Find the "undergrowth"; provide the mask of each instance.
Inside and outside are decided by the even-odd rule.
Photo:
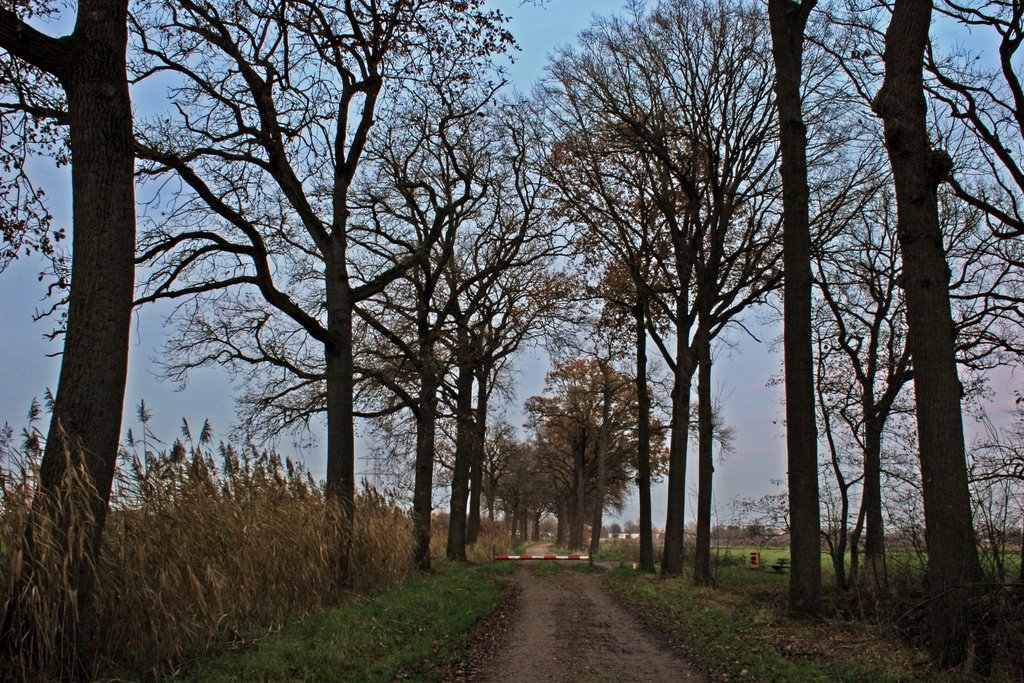
[[[253,447],[214,446],[208,424],[194,442],[186,424],[183,440],[158,453],[132,443],[122,452],[104,531],[102,551],[95,569],[98,660],[89,665],[95,677],[157,677],[173,673],[186,657],[244,643],[292,618],[341,601],[348,593],[371,594],[399,584],[411,570],[411,523],[407,514],[367,485],[357,495],[351,552],[352,584],[341,586],[338,571],[345,542],[334,505],[327,504],[323,488],[299,464]],[[41,444],[39,433],[28,430],[17,448],[9,428],[0,440],[2,503],[0,510],[0,585],[6,589],[1,617],[5,619],[15,590],[34,599],[16,601],[27,612],[14,624],[23,630],[10,636],[38,643],[35,649],[16,652],[17,661],[0,662],[0,671],[18,672],[18,677],[45,680],[60,655],[48,650],[68,617],[53,611],[53,605],[75,605],[66,561],[60,555],[59,533],[45,530],[59,526],[73,539],[87,536],[93,520],[67,517],[67,505],[34,505]],[[25,532],[31,510],[33,535],[32,572],[27,569]],[[65,488],[68,499],[83,482],[81,462]],[[39,510],[64,510],[61,525],[48,523]]]
[[[668,579],[617,568],[603,578],[604,584],[637,614],[669,637],[712,672],[715,680],[892,682],[901,681],[979,681],[966,671],[935,669],[923,651],[905,644],[904,626],[896,622],[853,619],[837,610],[836,615],[818,620],[795,620],[785,616],[786,577],[738,569],[728,581],[720,581],[717,589],[694,587],[690,578]],[[992,680],[1020,680],[1021,671],[1006,648],[997,659]],[[1013,629],[1001,623],[995,632],[1019,640],[1019,618]],[[998,613],[1006,615],[1014,612],[1004,608]]]

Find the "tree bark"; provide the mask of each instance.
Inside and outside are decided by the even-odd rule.
[[[863,531],[865,520],[865,511],[862,498],[862,502],[855,525],[849,536],[850,560],[850,567],[848,577],[848,585],[855,587],[858,585],[859,578],[860,556],[860,539]]]
[[[600,533],[603,522],[603,512],[606,483],[606,464],[610,433],[612,393],[610,370],[607,362],[601,362],[602,388],[601,421],[596,447],[597,465],[597,480],[594,498],[591,528],[591,540],[589,550],[591,565],[597,556],[600,548]]]
[[[72,171],[73,260],[66,331],[57,392],[41,469],[40,487],[26,536],[26,580],[32,582],[32,525],[44,515],[66,525],[70,512],[59,499],[88,509],[92,524],[78,530],[60,528],[60,534],[85,533],[84,546],[80,552],[69,546],[56,553],[67,560],[68,594],[53,598],[68,602],[59,609],[64,615],[58,646],[72,658],[54,663],[56,678],[87,677],[93,660],[95,641],[95,576],[92,569],[98,557],[115,468],[127,373],[131,313],[134,291],[135,208],[133,118],[126,72],[127,4],[124,0],[81,0],[73,36],[56,41],[29,28],[8,11],[0,12],[0,47],[58,77],[67,95]],[[0,640],[2,648],[33,648],[32,635],[12,631],[30,625],[19,601],[20,591],[12,595]],[[68,466],[83,468],[87,476],[86,490],[63,491]]]
[[[863,506],[865,513],[865,536],[864,557],[865,567],[870,573],[872,586],[876,593],[883,595],[888,592],[888,582],[885,558],[884,527],[882,511],[881,480],[881,443],[884,424],[874,414],[873,397],[869,392],[864,403],[865,422],[863,498]]]
[[[473,448],[470,471],[470,496],[466,538],[467,544],[475,544],[478,538],[480,526],[480,516],[482,492],[484,452],[486,441],[486,431],[489,395],[488,377],[491,371],[487,366],[479,368],[476,373],[477,387],[477,405],[474,423],[473,442]]]
[[[329,267],[326,291],[326,305],[328,312],[328,328],[335,343],[325,345],[325,373],[327,420],[327,446],[326,491],[328,502],[336,507],[343,545],[339,559],[338,576],[341,587],[349,587],[352,581],[350,561],[355,509],[354,444],[352,326],[352,303],[344,274]]]
[[[689,422],[690,416],[690,395],[693,370],[686,335],[677,328],[676,349],[676,362],[672,398],[671,439],[670,444],[666,522],[662,568],[663,575],[682,575],[684,562],[685,492]],[[677,303],[677,320],[685,319],[685,295],[681,294]]]
[[[802,117],[801,87],[804,32],[809,14],[817,2],[809,0],[798,3],[788,0],[769,0],[768,9],[776,74],[775,88],[780,127],[781,173],[783,187],[784,349],[788,471],[791,536],[791,567],[787,608],[791,614],[813,616],[822,611],[819,492],[818,488],[812,339],[809,198],[806,155],[807,130]]]
[[[698,361],[698,489],[694,579],[695,585],[710,586],[712,581],[710,559],[711,537],[712,487],[714,466],[713,459],[713,427],[711,377],[712,366],[711,361],[709,326],[709,316],[702,310],[696,336],[696,346]]]
[[[650,459],[650,419],[651,401],[647,381],[647,355],[646,302],[639,296],[634,311],[636,354],[636,386],[638,410],[637,445],[637,477],[639,502],[640,548],[639,563],[641,571],[648,572],[655,571],[653,546]]]
[[[928,556],[929,609],[932,659],[943,665],[955,665],[967,659],[978,618],[972,585],[979,581],[981,574],[973,526],[966,467],[961,406],[962,389],[957,372],[948,287],[950,273],[945,258],[937,208],[937,188],[950,171],[951,163],[947,155],[933,151],[929,143],[922,71],[933,5],[927,0],[896,0],[885,40],[885,79],[873,106],[884,122],[885,142],[892,166],[897,204],[897,227],[902,259],[908,333],[906,341],[914,362],[914,378]],[[986,645],[978,640],[974,647],[976,660]]]
[[[840,591],[847,591],[849,587],[846,565],[846,552],[848,543],[847,530],[847,522],[850,506],[848,488],[844,487],[840,490],[841,502],[841,509],[840,513],[841,527],[837,540],[833,561],[833,565],[835,574],[836,586]]]
[[[432,346],[424,343],[420,350],[418,406],[416,412],[416,454],[413,505],[414,545],[414,562],[419,571],[429,571],[431,567],[430,549],[436,422],[437,394],[438,384]]]
[[[575,461],[574,472],[575,476],[574,507],[570,532],[570,548],[577,550],[583,548],[583,537],[586,515],[586,485],[585,466],[587,442],[585,430],[581,430],[580,443],[575,455]]]
[[[452,482],[449,523],[446,554],[449,560],[466,561],[466,533],[470,467],[475,445],[475,429],[473,421],[473,407],[472,394],[474,383],[474,372],[468,356],[468,335],[460,330],[459,337],[460,357],[456,382],[456,423],[455,458]]]

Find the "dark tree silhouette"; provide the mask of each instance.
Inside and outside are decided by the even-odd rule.
[[[45,665],[46,677],[86,677],[91,665],[94,638],[94,565],[99,549],[115,467],[127,368],[130,319],[134,281],[135,220],[133,122],[126,67],[128,3],[122,0],[82,0],[72,34],[57,39],[31,28],[19,13],[32,7],[28,3],[0,9],[0,49],[57,79],[66,96],[72,167],[73,262],[62,362],[32,522],[27,529],[25,575],[13,585],[0,636],[2,648],[36,648],[40,646],[27,606],[33,592],[32,523],[49,518],[58,530],[56,554],[66,565],[67,594],[46,597],[59,601],[60,625],[56,652],[33,651],[29,657]],[[82,489],[63,492],[69,469],[83,468],[87,476]],[[82,529],[69,529],[75,504],[87,511],[90,523]],[[78,550],[73,535],[84,534]]]
[[[950,173],[951,163],[947,154],[932,149],[928,135],[927,115],[922,71],[932,11],[930,0],[896,0],[885,40],[885,79],[873,105],[884,123],[886,146],[892,166],[897,205],[897,229],[901,252],[908,327],[907,344],[913,358],[928,559],[930,653],[941,664],[957,664],[967,658],[978,615],[971,587],[981,576],[973,525],[965,459],[961,399],[964,392],[957,373],[953,326],[948,289],[950,273],[945,256],[939,222],[937,189]]]
[[[791,570],[788,608],[794,614],[817,615],[822,608],[819,528],[820,530],[812,339],[809,198],[807,171],[807,130],[803,117],[801,93],[804,35],[810,13],[817,1],[768,0],[768,9],[776,74],[775,89],[780,125],[781,170],[783,190],[784,351],[790,519],[791,527]]]
[[[381,292],[430,251],[426,244],[410,259],[394,262],[379,253],[393,247],[386,235],[372,235],[372,220],[355,219],[351,197],[381,104],[399,99],[404,85],[445,82],[454,89],[464,74],[487,68],[489,57],[510,42],[499,15],[479,10],[480,3],[441,0],[317,3],[301,1],[270,7],[255,3],[182,1],[153,8],[140,18],[146,70],[173,74],[176,113],[146,127],[139,149],[151,175],[174,174],[187,189],[169,203],[170,220],[157,223],[144,240],[137,260],[152,272],[139,300],[188,297],[219,299],[219,307],[234,309],[225,324],[236,332],[217,337],[221,324],[209,325],[198,314],[186,321],[200,336],[182,366],[216,362],[261,366],[299,380],[295,393],[301,394],[323,381],[322,407],[327,423],[327,491],[347,528],[352,522],[355,481],[353,323],[355,305]],[[300,354],[278,354],[283,343],[299,340]],[[348,566],[341,566],[338,575],[347,582]]]

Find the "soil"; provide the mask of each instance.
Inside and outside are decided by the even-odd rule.
[[[600,574],[578,572],[566,563],[562,571],[551,575],[536,575],[534,568],[539,562],[521,561],[513,576],[516,586],[514,599],[497,619],[499,625],[481,642],[464,673],[467,680],[501,683],[527,681],[609,683],[624,681],[704,681],[709,680],[659,634],[652,632],[601,589]],[[544,554],[543,546],[527,550],[527,554]]]

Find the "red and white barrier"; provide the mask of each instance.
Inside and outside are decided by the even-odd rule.
[[[564,556],[552,555],[497,555],[493,558],[496,560],[565,560],[572,561],[583,560],[585,561],[590,559],[588,555],[568,555]]]

